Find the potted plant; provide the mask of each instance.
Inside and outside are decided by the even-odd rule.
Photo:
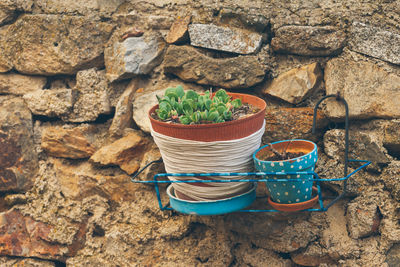
[[[214,93],[207,91],[202,95],[192,90],[184,91],[181,85],[174,88],[167,88],[163,97],[158,97],[159,104],[151,108],[148,114],[152,127],[151,132],[156,144],[159,147],[167,173],[181,173],[248,172],[253,170],[252,153],[261,145],[261,138],[264,131],[264,120],[266,105],[265,101],[253,95],[234,93],[229,93],[222,89]],[[233,182],[225,183],[211,182],[213,183],[173,183],[174,197],[190,201],[199,201],[218,200],[237,196],[250,191],[256,189],[254,184]],[[193,177],[194,180],[205,180],[238,179],[228,176]],[[170,176],[169,180],[178,180],[183,178]]]
[[[296,172],[309,172],[314,170],[318,157],[317,147],[315,143],[305,140],[293,140],[288,140],[280,141],[265,145],[257,150],[253,155],[255,167],[258,171],[272,173],[280,173],[277,175],[266,176],[274,180],[281,179],[286,179],[282,181],[269,181],[265,183],[270,194],[268,201],[275,209],[286,211],[294,211],[306,209],[312,207],[318,199],[318,193],[313,198],[313,187],[312,174],[285,174]],[[294,178],[301,181],[289,181]]]

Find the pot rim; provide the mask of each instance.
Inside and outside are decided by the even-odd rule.
[[[234,93],[227,92],[233,99],[240,98],[245,103],[249,103],[261,109],[256,113],[246,117],[231,121],[220,123],[187,125],[163,122],[153,118],[151,115],[158,106],[158,104],[152,107],[147,113],[154,131],[171,137],[188,140],[209,142],[212,141],[223,141],[243,138],[250,135],[262,127],[265,115],[266,107],[266,102],[261,98],[257,96],[248,94]]]
[[[262,150],[269,146],[268,144],[263,146],[256,150],[253,154],[253,160],[258,162],[267,163],[286,162],[293,162],[298,159],[306,158],[308,156],[312,153],[314,153],[317,149],[317,145],[313,142],[308,140],[302,139],[291,139],[287,140],[278,141],[271,143],[272,145],[285,142],[295,142],[299,141],[311,143],[313,145],[313,149],[309,152],[306,154],[299,157],[287,159],[286,160],[268,161],[257,158],[257,154]]]
[[[288,204],[284,204],[278,203],[273,201],[270,196],[268,198],[268,202],[271,206],[277,210],[290,212],[299,211],[313,207],[318,200],[319,200],[319,196],[317,187],[313,186],[312,189],[313,193],[316,193],[316,196],[306,201],[295,203]]]

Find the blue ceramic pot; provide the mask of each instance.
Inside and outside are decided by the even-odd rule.
[[[263,172],[280,172],[280,173],[313,171],[318,158],[317,147],[315,143],[305,140],[293,140],[286,140],[272,143],[273,148],[281,153],[284,151],[294,153],[302,152],[305,155],[287,160],[275,161],[262,160],[274,155],[269,145],[264,146],[258,149],[253,155],[256,170]],[[309,180],[313,176],[308,174],[290,174],[286,175],[272,175],[263,178],[274,179],[289,179],[286,181],[266,182],[266,185],[274,202],[285,204],[293,204],[311,200],[313,180]],[[293,178],[302,179],[302,181],[289,181]]]

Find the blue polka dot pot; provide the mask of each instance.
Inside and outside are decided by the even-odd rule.
[[[281,153],[285,151],[288,153],[303,153],[303,155],[295,158],[279,161],[271,161],[269,160],[274,154],[269,145],[264,146],[255,151],[253,155],[256,171],[267,172],[281,173],[284,175],[269,175],[262,178],[275,179],[288,179],[288,181],[277,181],[265,182],[272,200],[275,202],[283,204],[294,204],[310,200],[312,195],[312,187],[313,183],[311,174],[284,174],[291,172],[302,172],[313,171],[318,158],[317,145],[311,141],[294,139],[296,140],[287,140],[275,142],[271,144],[274,149]],[[301,179],[301,181],[289,181],[294,178]]]

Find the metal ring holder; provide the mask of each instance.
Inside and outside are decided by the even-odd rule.
[[[338,101],[341,101],[345,107],[345,140],[344,163],[344,176],[340,178],[321,179],[315,171],[299,172],[276,173],[262,172],[234,173],[159,173],[155,175],[152,181],[146,181],[134,180],[138,175],[143,172],[146,168],[155,163],[161,163],[162,160],[153,161],[149,163],[130,178],[133,183],[154,184],[159,206],[161,210],[175,210],[170,206],[170,202],[164,205],[162,202],[160,193],[159,184],[182,183],[202,183],[219,182],[223,183],[228,182],[250,182],[254,183],[265,182],[279,182],[300,181],[303,179],[287,179],[283,178],[279,179],[274,179],[270,178],[266,179],[262,177],[275,176],[281,176],[291,174],[306,174],[311,175],[317,189],[317,193],[319,197],[319,208],[310,208],[301,211],[319,211],[324,212],[335,203],[346,195],[347,191],[347,179],[370,164],[372,162],[365,160],[356,160],[348,159],[349,141],[349,111],[347,102],[338,94],[332,94],[324,97],[319,100],[314,108],[312,132],[315,135],[316,126],[317,109],[321,102],[328,98],[334,98]],[[335,181],[343,181],[343,192],[331,201],[324,207],[320,183],[322,181],[326,182]],[[227,176],[241,176],[245,177],[252,176],[261,177],[260,179],[245,179],[223,180],[179,180],[175,181],[157,180],[160,178],[169,176],[186,177]],[[281,211],[273,209],[242,209],[238,212],[281,212]],[[348,162],[358,162],[363,164],[348,175]],[[213,215],[204,213],[200,215]]]

